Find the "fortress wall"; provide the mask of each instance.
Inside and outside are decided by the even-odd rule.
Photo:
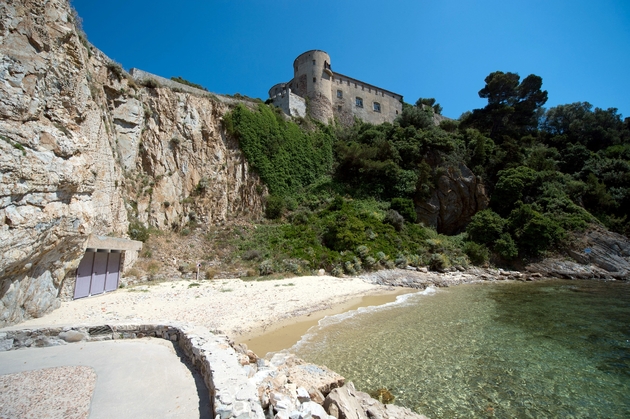
[[[153,79],[161,85],[173,89],[178,89],[190,93],[200,95],[210,95],[211,93],[207,91],[190,86],[159,76],[155,75],[139,69],[135,68],[131,68],[129,72],[134,79],[139,82],[146,79]]]
[[[270,95],[274,105],[275,106],[280,108],[288,115],[296,117],[306,117],[306,100],[290,91],[290,89],[286,88],[283,90],[277,90],[276,95]]]
[[[204,97],[209,97],[217,100],[220,102],[230,105],[234,105],[240,103],[244,104],[247,106],[251,106],[251,100],[243,99],[239,99],[218,94],[213,93],[205,90],[200,89],[184,84],[135,68],[131,68],[129,73],[135,81],[140,82],[147,79],[152,79],[162,86],[170,88],[177,92],[180,91]]]
[[[340,74],[334,74],[332,82],[333,111],[336,117],[343,123],[346,121],[352,122],[354,115],[366,122],[376,124],[380,124],[384,122],[392,122],[402,111],[402,96],[394,93]],[[363,107],[356,106],[356,97],[362,98]],[[374,105],[377,102],[380,106],[380,112],[376,111]],[[341,91],[341,98],[339,97],[338,91]]]

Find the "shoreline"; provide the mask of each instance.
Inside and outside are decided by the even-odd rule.
[[[510,279],[525,280],[525,275],[518,272],[473,268],[467,270],[440,273],[436,272],[399,269],[376,271],[353,277],[307,276],[255,281],[245,281],[238,279],[199,280],[179,279],[154,283],[148,282],[87,298],[62,302],[61,307],[39,318],[30,319],[9,327],[29,327],[104,324],[116,324],[139,321],[157,323],[181,322],[203,326],[218,334],[225,334],[235,341],[246,344],[255,339],[261,342],[272,339],[264,337],[275,332],[274,339],[281,337],[285,344],[293,339],[291,344],[283,348],[276,345],[266,351],[266,344],[258,350],[263,357],[267,352],[289,348],[314,325],[324,317],[350,311],[361,306],[385,304],[395,300],[398,295],[422,290],[430,286],[445,287],[474,282],[491,282]],[[540,274],[527,275],[527,280],[537,280]],[[282,337],[283,328],[290,337]],[[375,298],[380,301],[365,302],[370,298]]]
[[[260,281],[243,281],[239,279],[212,280],[208,281],[177,280],[143,284],[88,298],[62,302],[61,307],[39,318],[29,319],[8,328],[22,328],[100,324],[117,324],[137,321],[156,323],[181,322],[203,326],[216,333],[228,335],[232,340],[241,340],[273,331],[302,320],[308,321],[346,310],[354,303],[368,296],[401,292],[396,287],[371,283],[358,277],[340,278],[325,276],[306,276]]]
[[[244,344],[258,356],[266,359],[268,354],[289,349],[301,340],[304,335],[313,327],[318,325],[319,321],[327,317],[345,313],[364,307],[379,306],[396,301],[397,297],[401,295],[418,292],[414,289],[401,287],[389,287],[382,289],[377,289],[364,295],[352,297],[329,308],[321,310],[315,310],[303,315],[283,319],[268,327],[257,328],[248,333],[231,337],[237,344]]]
[[[203,326],[210,321],[226,333],[206,327],[211,335],[224,340],[223,348],[236,353],[237,361],[258,390],[262,408],[283,409],[284,400],[299,400],[294,386],[290,388],[285,385],[297,371],[320,371],[326,378],[312,376],[304,377],[303,386],[322,385],[310,397],[319,407],[339,398],[338,394],[353,394],[353,401],[338,400],[339,405],[367,411],[380,405],[391,418],[414,417],[427,418],[393,404],[386,408],[367,394],[356,390],[351,382],[344,383],[343,377],[327,368],[305,363],[287,351],[303,336],[324,317],[352,311],[360,307],[380,306],[395,301],[400,295],[420,292],[430,286],[445,287],[473,283],[487,284],[518,281],[536,281],[546,279],[539,274],[524,275],[520,272],[482,269],[441,273],[397,269],[369,273],[352,278],[318,277],[297,277],[275,280],[248,282],[237,279],[195,282],[188,280],[179,280],[135,287],[80,300],[64,302],[61,308],[39,319],[33,319],[4,329],[22,329],[40,326],[49,327],[55,335],[54,326],[70,326],[111,325],[116,331],[116,323],[126,331],[138,320],[154,323],[145,327],[171,330],[171,326],[156,326],[174,321]],[[264,345],[271,343],[279,350],[270,358]],[[228,336],[216,336],[217,332]],[[246,344],[235,344],[233,340]],[[163,338],[173,340],[169,335]],[[135,339],[136,334],[128,334]]]

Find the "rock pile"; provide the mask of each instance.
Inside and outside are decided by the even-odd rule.
[[[343,377],[327,368],[307,363],[294,355],[286,352],[275,353],[270,360],[258,359],[254,362],[255,355],[243,345],[236,345],[235,349],[240,352],[241,362],[246,369],[251,381],[258,389],[261,404],[268,418],[283,419],[327,419],[410,418],[426,418],[408,409],[393,405],[385,405],[362,392],[356,390],[352,383],[346,383]]]
[[[541,274],[536,272],[530,273],[525,273],[500,269],[480,268],[472,267],[462,271],[456,270],[444,273],[428,271],[426,268],[417,269],[400,269],[386,270],[368,273],[360,276],[363,279],[369,282],[381,285],[419,289],[424,289],[431,286],[438,287],[446,287],[458,285],[466,283],[473,283],[486,281],[511,280],[532,281],[542,278]]]

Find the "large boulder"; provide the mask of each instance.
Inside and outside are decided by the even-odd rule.
[[[338,419],[401,419],[405,418],[418,419],[427,419],[426,416],[415,413],[409,409],[391,404],[383,404],[372,398],[366,393],[357,391],[352,383],[350,382],[345,385],[330,392],[324,403],[324,407],[329,414]]]
[[[307,363],[293,354],[285,352],[275,353],[271,360],[259,360],[257,371],[252,379],[254,384],[259,390],[259,395],[264,409],[272,408],[276,412],[292,412],[307,408],[302,405],[311,402],[322,404],[325,398],[333,389],[343,385],[346,379],[325,367]]]

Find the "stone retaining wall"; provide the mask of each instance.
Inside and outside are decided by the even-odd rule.
[[[227,336],[214,334],[204,327],[179,324],[162,325],[156,324],[120,324],[115,325],[56,327],[33,329],[23,329],[11,328],[0,331],[0,351],[4,351],[23,348],[54,346],[77,342],[155,337],[177,342],[184,353],[201,374],[208,389],[215,419],[243,418],[264,418],[256,387],[250,383],[245,370],[239,361],[239,356],[230,343]]]
[[[230,105],[241,103],[251,106],[251,100],[243,100],[213,93],[202,89],[197,88],[157,75],[135,68],[130,68],[129,73],[135,81],[140,82],[149,79],[156,81],[161,86],[167,87],[174,90],[188,93],[200,96],[213,98],[223,103]]]

